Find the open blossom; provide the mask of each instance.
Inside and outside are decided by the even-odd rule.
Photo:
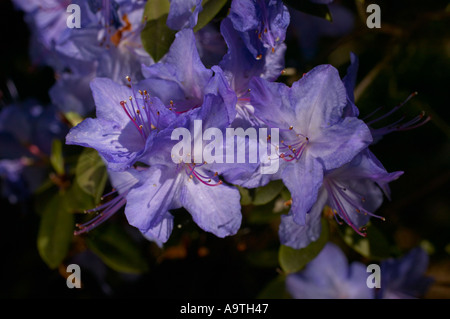
[[[323,209],[327,204],[340,225],[343,221],[361,235],[365,236],[363,229],[371,217],[385,219],[373,213],[381,206],[383,199],[383,192],[389,199],[390,193],[388,183],[398,178],[403,172],[388,173],[372,153],[367,149],[356,156],[351,162],[333,170],[325,171],[323,183],[319,191],[318,198],[306,216],[306,221],[304,225],[300,225],[294,222],[292,214],[283,215],[279,231],[281,243],[296,249],[302,248],[319,238],[321,231],[321,218]]]
[[[151,65],[153,61],[149,54],[143,49],[140,37],[140,32],[145,25],[142,19],[145,2],[130,0],[123,1],[107,0],[71,1],[63,0],[29,1],[15,0],[17,6],[26,12],[27,21],[32,32],[31,43],[40,50],[32,49],[32,55],[40,54],[33,59],[42,64],[48,65],[55,69],[56,77],[56,82],[50,91],[52,102],[64,112],[76,112],[84,117],[94,110],[94,105],[88,82],[96,77],[107,77],[119,83],[123,83],[126,75],[130,76],[135,80],[142,79],[141,64]],[[68,28],[66,24],[68,16],[67,7],[71,4],[80,5],[80,28]]]
[[[170,48],[168,53],[159,62],[149,66],[143,66],[142,71],[145,79],[138,84],[138,87],[145,88],[151,95],[159,98],[166,107],[171,109],[179,114],[201,107],[205,95],[209,93],[215,93],[219,92],[226,99],[234,99],[235,95],[224,78],[222,70],[218,66],[214,66],[210,69],[205,67],[200,58],[196,45],[196,41],[194,33],[191,29],[183,29],[177,33],[175,39]],[[226,102],[227,118],[231,120],[235,118],[235,106],[231,103]]]
[[[275,127],[280,129],[280,135],[279,156],[282,160],[280,166],[282,180],[291,193],[293,201],[290,212],[294,221],[300,225],[305,225],[308,212],[317,200],[319,191],[323,181],[324,171],[335,169],[351,161],[357,154],[368,146],[372,140],[367,126],[360,120],[351,117],[343,118],[342,113],[347,101],[346,92],[338,73],[336,69],[328,65],[323,65],[315,68],[306,74],[290,88],[280,83],[271,83],[259,78],[253,78],[251,85],[251,94],[252,102],[255,108],[255,115],[269,127]]]
[[[344,252],[336,245],[329,241],[316,258],[309,262],[304,269],[296,273],[289,274],[286,279],[286,288],[293,298],[302,299],[409,299],[422,297],[433,282],[432,278],[425,275],[428,265],[428,255],[422,248],[416,247],[400,258],[390,258],[382,260],[380,266],[380,287],[376,289],[367,287],[368,272],[365,265],[356,261],[349,264]]]
[[[233,1],[231,5],[229,16],[234,28],[239,31],[247,49],[252,53],[255,59],[260,59],[269,51],[275,52],[280,44],[284,47],[284,43],[287,28],[290,20],[289,12],[283,2],[278,0],[244,0],[240,1]]]
[[[179,158],[173,158],[172,149],[178,142],[171,138],[172,134],[171,130],[165,130],[158,135],[153,136],[153,145],[150,151],[146,151],[141,158],[142,163],[149,166],[131,168],[122,172],[113,173],[115,185],[123,185],[119,191],[119,195],[112,201],[92,211],[105,210],[103,214],[80,227],[80,233],[91,229],[107,219],[126,203],[125,210],[126,217],[131,225],[139,229],[145,237],[161,245],[169,238],[173,228],[173,216],[169,210],[184,207],[191,215],[200,228],[221,237],[235,234],[240,226],[241,220],[239,191],[234,187],[225,184],[213,170],[213,166],[206,162],[198,164],[193,161],[184,161],[185,154]],[[229,124],[226,116],[226,109],[223,104],[224,100],[219,96],[208,94],[202,106],[179,117],[175,120],[172,127],[192,129],[193,122],[197,119],[202,120],[203,129],[225,127]]]
[[[79,145],[96,149],[105,160],[109,169],[118,171],[127,169],[135,163],[146,148],[148,138],[166,128],[177,115],[165,107],[158,98],[152,97],[145,91],[137,91],[132,87],[121,85],[107,78],[98,78],[90,82],[96,106],[96,118],[88,118],[72,129],[66,137],[66,144]]]
[[[284,56],[286,48],[284,41],[290,18],[288,11],[281,1],[233,1],[229,16],[221,22],[220,31],[228,47],[228,51],[224,56],[219,65],[224,71],[225,76],[238,97],[238,102],[236,106],[237,120],[247,122],[251,125],[259,124],[254,117],[249,94],[249,82],[254,77],[260,77],[272,81],[276,80],[281,74],[284,67]]]
[[[429,261],[428,254],[420,247],[416,247],[400,258],[391,258],[383,260],[380,267],[382,275],[381,278],[381,288],[376,294],[376,298],[383,299],[410,299],[423,297],[433,282],[433,279],[425,274],[427,270]]]
[[[214,68],[214,74],[203,87],[198,106],[182,112],[176,112],[177,101],[166,105],[157,97],[152,97],[149,92],[136,89],[149,82],[144,81],[130,87],[120,85],[108,79],[96,79],[91,84],[97,108],[97,119],[88,118],[71,130],[66,139],[67,143],[91,147],[97,149],[111,171],[120,171],[115,175],[123,173],[131,178],[128,187],[111,203],[102,205],[101,209],[106,210],[97,220],[81,225],[80,232],[88,231],[105,220],[126,203],[125,213],[130,224],[139,229],[146,237],[159,243],[166,242],[173,227],[173,217],[169,211],[183,206],[192,215],[195,222],[203,229],[221,237],[235,234],[239,228],[241,220],[240,207],[240,195],[237,188],[226,185],[219,177],[212,164],[206,163],[185,162],[172,157],[172,148],[178,143],[171,138],[174,129],[184,127],[192,130],[192,125],[196,119],[202,120],[203,129],[213,128],[226,129],[234,117],[229,117],[229,110],[234,108],[236,97],[233,91],[224,89],[226,82],[219,68]],[[180,34],[188,34],[189,30],[182,30]],[[175,77],[173,83],[180,84]],[[139,166],[133,167],[139,161]]]
[[[359,262],[353,262],[349,264],[345,254],[341,251],[339,247],[332,243],[327,243],[318,256],[306,265],[305,269],[297,273],[289,274],[286,279],[286,288],[293,298],[298,299],[374,299],[374,291],[366,286],[367,274],[365,265]]]

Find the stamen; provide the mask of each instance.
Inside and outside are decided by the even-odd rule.
[[[347,193],[347,188],[339,186],[336,181],[331,180],[327,179],[324,184],[332,200],[331,207],[335,213],[335,217],[339,216],[341,218],[361,236],[366,237],[365,228],[357,228],[353,223],[349,215],[350,212],[346,211],[345,207],[344,202],[353,209],[356,213],[361,214],[362,212],[365,216],[369,216],[381,219],[383,221],[385,221],[385,218],[374,214],[366,210],[363,206],[365,198],[359,195],[353,191],[352,192],[357,194],[361,199],[361,203],[359,203],[354,199],[350,197]]]
[[[100,225],[107,220],[116,213],[119,209],[125,205],[126,201],[125,197],[128,192],[124,194],[120,195],[108,202],[99,206],[99,207],[89,210],[85,211],[85,213],[98,213],[94,218],[85,223],[81,224],[76,224],[77,230],[74,231],[74,235],[79,235],[87,232],[91,230]]]
[[[421,114],[410,120],[406,122],[402,122],[405,120],[406,116],[404,115],[399,119],[391,124],[381,128],[373,128],[370,126],[388,117],[397,111],[403,106],[411,99],[417,95],[417,92],[412,92],[403,102],[396,106],[386,113],[375,119],[368,121],[366,121],[370,118],[383,108],[383,107],[378,108],[374,111],[365,117],[363,119],[370,128],[373,136],[375,137],[382,136],[395,131],[404,131],[417,128],[423,125],[428,122],[432,118],[429,116],[425,116],[425,112],[422,111]]]
[[[132,96],[128,96],[128,101],[121,101],[120,104],[122,108],[125,112],[128,117],[136,128],[143,139],[145,141],[150,134],[152,130],[159,128],[159,118],[160,112],[157,110],[151,110],[154,108],[153,103],[147,91],[138,90],[136,95],[136,91],[133,86],[131,78],[127,75],[126,80],[130,83],[129,86],[132,92]]]
[[[203,163],[199,165],[196,165],[196,163],[192,163],[192,167],[191,168],[191,164],[186,164],[185,169],[186,173],[189,177],[189,179],[193,179],[194,177],[199,181],[205,185],[210,186],[217,186],[223,184],[223,181],[217,178],[219,172],[215,172],[213,176],[205,176],[195,170],[207,163]],[[215,180],[217,180],[218,179],[217,183]],[[211,182],[214,180],[214,183]]]

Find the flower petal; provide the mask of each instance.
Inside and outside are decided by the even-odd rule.
[[[143,171],[134,173],[135,177],[139,180],[139,184],[132,188],[126,197],[127,202],[125,210],[126,217],[131,225],[137,228],[144,234],[150,231],[150,235],[157,229],[155,229],[167,216],[167,212],[171,209],[178,208],[176,198],[178,190],[179,181],[178,174],[173,170],[166,167],[152,167]]]
[[[191,179],[184,183],[181,193],[181,201],[183,205],[189,212],[198,226],[204,230],[212,233],[219,237],[224,237],[236,234],[241,224],[241,220],[240,193],[236,188],[228,186],[224,184],[216,186],[207,186],[194,179]]]
[[[270,82],[261,78],[253,78],[250,83],[250,99],[251,103],[254,107],[254,115],[270,127],[281,128],[288,128],[291,124],[295,116],[294,110],[292,108],[288,99],[290,89],[284,83]]]
[[[158,96],[165,105],[172,104],[177,111],[182,112],[201,105],[204,93],[203,92],[204,88],[214,73],[205,67],[201,61],[196,46],[195,37],[192,29],[183,29],[177,33],[168,53],[160,62],[147,67],[144,66],[142,71],[146,79],[141,83],[151,95]]]
[[[324,127],[330,126],[340,121],[342,116],[342,111],[347,103],[347,97],[345,88],[336,69],[330,65],[321,65],[316,67],[306,74],[299,80],[294,83],[290,91],[290,100],[296,114],[296,123],[300,129],[304,130],[303,134],[307,134],[312,138],[315,133],[320,133]],[[296,129],[294,124],[294,130]]]
[[[153,227],[147,230],[143,235],[149,240],[156,242],[156,244],[160,247],[162,247],[162,244],[166,242],[169,238],[172,232],[173,228],[173,223],[174,217],[170,213],[166,213],[165,217],[163,219],[160,223]]]
[[[118,84],[110,79],[108,78],[96,78],[92,80],[90,84],[95,103],[97,118],[110,121],[114,121],[124,127],[131,121],[121,107],[120,102],[126,100],[132,95],[132,91],[126,86]]]
[[[184,28],[193,28],[197,23],[198,15],[201,10],[202,12],[202,0],[170,0],[170,8],[167,20],[167,26],[174,30],[180,30]]]
[[[372,137],[369,129],[364,122],[354,117],[347,117],[342,121],[332,126],[321,129],[311,140],[309,151],[311,155],[321,160],[326,170],[337,168],[350,161],[360,152],[366,148],[372,141]]]
[[[347,70],[347,74],[343,77],[343,82],[347,92],[348,100],[348,104],[344,110],[344,116],[351,116],[358,117],[359,111],[355,104],[354,90],[356,85],[357,75],[359,64],[359,60],[356,54],[352,52],[350,54],[351,63]]]
[[[306,225],[306,215],[317,201],[319,189],[321,187],[323,179],[323,166],[315,159],[307,156],[302,158],[299,162],[286,166],[282,173],[282,179],[285,185],[290,191],[292,198],[292,205],[290,211],[293,217],[293,220],[300,225]]]
[[[134,127],[130,121],[126,127],[122,127],[117,122],[108,120],[88,118],[70,130],[66,137],[66,144],[73,145],[79,145],[96,149],[107,162],[107,167],[112,170],[123,170],[130,167],[133,163],[139,151],[142,150],[145,144],[135,127]]]
[[[306,216],[305,225],[300,225],[295,222],[291,214],[285,215],[282,216],[279,231],[280,243],[298,250],[307,246],[312,242],[316,241],[320,237],[321,229],[321,221],[322,211],[328,197],[326,191],[322,190],[319,194],[317,201]]]

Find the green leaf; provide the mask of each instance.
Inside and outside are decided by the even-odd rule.
[[[63,195],[57,194],[44,206],[37,239],[37,246],[40,256],[49,267],[53,269],[57,268],[65,258],[69,250],[73,235],[74,221],[74,216],[67,211]]]
[[[285,187],[284,187],[281,192],[281,195],[284,200],[287,201],[291,199],[292,199],[292,197],[289,190]]]
[[[325,4],[321,4],[313,3],[308,0],[285,0],[284,2],[289,6],[299,11],[325,19],[331,22],[332,20],[332,16],[330,11],[328,5]]]
[[[269,282],[265,288],[261,291],[257,297],[257,299],[290,299],[292,298],[286,289],[286,285],[285,281],[286,277],[283,275],[279,275]]]
[[[322,219],[322,229],[321,234],[318,240],[309,244],[307,247],[300,249],[294,249],[287,246],[281,245],[279,252],[279,262],[281,267],[285,274],[295,273],[301,270],[305,265],[316,257],[320,252],[328,241],[329,232],[328,227],[327,221],[324,219]]]
[[[241,201],[240,199],[241,205],[250,205],[252,202],[252,198],[248,189],[241,187],[238,186],[239,191],[241,196]]]
[[[50,163],[51,161],[52,166],[58,175],[63,175],[65,171],[64,168],[64,158],[62,152],[62,144],[60,140],[56,139],[55,138],[52,142],[52,146],[50,158]]]
[[[143,19],[148,21],[157,19],[164,15],[169,13],[170,5],[170,4],[169,0],[148,0],[144,8]]]
[[[111,268],[119,272],[139,274],[148,271],[148,265],[140,250],[139,246],[129,237],[125,231],[116,224],[108,223],[90,232],[89,236],[86,236],[86,242],[89,248],[97,255],[101,258],[103,262]]]
[[[81,154],[78,160],[75,171],[76,177],[76,182],[82,190],[93,197],[97,203],[99,202],[103,193],[105,185],[107,181],[108,177],[107,171],[105,165],[96,150],[89,148],[85,148]]]
[[[367,226],[367,237],[363,237],[355,232],[352,228],[346,227],[342,230],[339,231],[344,241],[348,245],[357,252],[363,256],[367,258],[374,260],[381,260],[387,258],[391,256],[391,254],[395,254],[395,249],[391,246],[389,242],[381,231],[376,227],[372,224],[369,223]]]
[[[224,6],[227,2],[227,0],[203,0],[202,3],[203,10],[200,12],[198,17],[197,24],[193,29],[194,31],[195,32],[201,29],[209,23],[219,12]]]
[[[68,212],[73,213],[80,213],[86,210],[94,208],[99,201],[94,199],[92,195],[87,193],[80,187],[78,183],[74,182],[71,186],[67,191],[65,195],[65,203]]]
[[[145,50],[151,55],[155,62],[159,61],[168,51],[175,37],[176,32],[170,29],[166,24],[168,14],[164,14],[158,18],[147,21],[145,26],[141,33],[141,38],[142,44]]]
[[[77,125],[81,122],[83,121],[83,119],[78,113],[71,111],[64,114],[65,117],[73,127]]]
[[[263,205],[268,203],[277,197],[278,194],[283,190],[284,186],[283,182],[281,180],[277,180],[271,182],[265,186],[258,188],[255,190],[255,194],[253,202],[254,205]]]
[[[275,221],[275,220],[279,220],[281,218],[281,214],[279,212],[275,212],[274,209],[274,203],[269,203],[265,205],[254,206],[251,211],[246,217],[247,222],[250,224],[261,225],[268,224]]]
[[[247,262],[251,265],[256,267],[265,268],[275,268],[278,266],[277,261],[277,257],[278,253],[276,249],[265,249],[263,250],[247,251],[245,257]]]

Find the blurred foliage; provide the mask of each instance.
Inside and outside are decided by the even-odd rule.
[[[392,200],[384,203],[376,214],[385,217],[387,221],[373,220],[368,227],[368,238],[361,238],[349,228],[325,219],[321,238],[303,250],[296,251],[280,245],[277,232],[281,214],[288,213],[290,194],[281,183],[275,182],[256,190],[241,189],[243,224],[237,235],[222,240],[200,230],[184,210],[175,211],[175,228],[169,241],[161,248],[145,239],[138,231],[129,225],[121,211],[100,227],[82,236],[72,237],[74,222],[88,220],[81,210],[92,208],[102,202],[102,194],[111,190],[105,170],[94,151],[88,149],[78,153],[57,141],[53,143],[51,162],[53,171],[32,202],[13,205],[1,198],[4,228],[1,243],[3,263],[1,296],[13,298],[59,296],[88,298],[102,296],[139,296],[184,298],[189,297],[232,297],[289,298],[284,286],[284,274],[300,269],[319,252],[327,238],[339,244],[352,260],[377,261],[388,256],[397,256],[417,245],[423,245],[431,255],[429,273],[437,279],[427,297],[450,298],[450,111],[447,104],[450,99],[450,6],[448,1],[375,1],[382,9],[382,29],[367,29],[365,7],[373,1],[344,0],[335,2],[349,10],[355,19],[352,31],[339,37],[324,36],[319,39],[316,53],[313,59],[304,55],[298,45],[301,35],[290,27],[287,40],[286,65],[288,71],[280,80],[290,84],[318,64],[331,63],[345,76],[351,50],[359,56],[360,64],[355,94],[362,117],[383,105],[387,110],[403,101],[414,91],[420,93],[401,109],[407,117],[413,117],[423,111],[432,116],[432,121],[414,131],[391,133],[371,148],[388,171],[402,170],[406,174],[391,184]],[[0,65],[1,101],[12,101],[5,83],[10,79],[16,85],[21,99],[33,97],[44,103],[49,102],[48,91],[54,82],[52,69],[34,66],[29,60],[28,49],[29,33],[21,12],[14,10],[10,1],[1,1],[0,8],[3,49]],[[167,1],[153,1],[148,4],[147,24],[143,32],[144,45],[157,61],[167,50],[175,34],[166,28]],[[82,265],[81,254],[88,251],[100,265],[97,269],[87,269],[83,279],[83,289],[66,289],[64,268],[75,260]],[[226,14],[229,1],[204,1],[204,12],[199,18],[201,28],[219,12],[219,17]],[[330,13],[322,6],[308,6],[307,12],[324,17]],[[66,119],[74,126],[80,120],[76,114]],[[218,25],[221,19],[213,19],[212,23]]]

